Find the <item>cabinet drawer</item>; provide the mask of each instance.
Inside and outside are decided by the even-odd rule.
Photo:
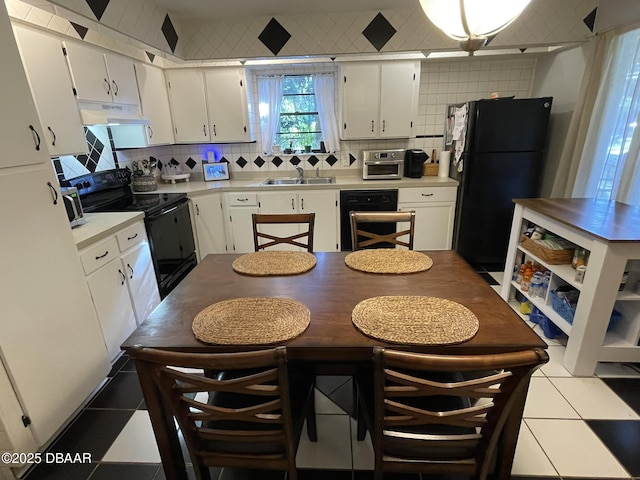
[[[120,252],[124,252],[128,249],[142,242],[145,238],[145,230],[144,223],[140,222],[125,229],[118,233],[116,236]]]
[[[88,248],[80,253],[81,260],[86,276],[112,260],[118,257],[119,253],[118,244],[115,237],[112,237],[107,240],[98,244]]]
[[[456,187],[421,187],[417,188],[403,188],[399,189],[398,198],[398,203],[434,202],[449,201],[455,201],[456,197]]]
[[[235,194],[229,194],[228,196],[229,206],[257,206],[258,204],[257,194],[253,193],[239,193]]]

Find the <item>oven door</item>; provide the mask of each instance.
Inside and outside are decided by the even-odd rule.
[[[160,295],[163,299],[197,263],[195,251],[195,242],[193,237],[191,221],[188,206],[188,200],[184,199],[177,204],[167,207],[161,211],[147,216],[145,220],[153,260],[159,287]]]
[[[393,160],[382,160],[378,161],[363,161],[363,179],[401,179],[403,171],[403,161]]]

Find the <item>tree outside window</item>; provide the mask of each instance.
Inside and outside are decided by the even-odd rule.
[[[322,137],[315,94],[311,75],[297,75],[284,77],[283,92],[279,130],[276,134],[274,144],[280,146],[283,152],[288,152],[287,148],[292,150],[291,154],[296,151],[315,150],[320,149],[320,144]]]

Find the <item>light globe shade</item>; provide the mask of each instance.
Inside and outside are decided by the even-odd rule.
[[[528,0],[420,0],[421,6],[430,21],[451,38],[462,41],[472,38],[485,38],[495,34],[510,24],[524,9],[531,2]],[[469,32],[465,31],[461,14],[461,3],[464,6]]]

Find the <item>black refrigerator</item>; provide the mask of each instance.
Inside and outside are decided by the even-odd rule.
[[[504,267],[514,208],[513,198],[533,198],[538,196],[542,179],[544,151],[552,97],[519,99],[510,98],[481,100],[448,106],[445,127],[445,150],[451,151],[449,176],[459,182],[453,237],[453,248],[473,266],[489,270],[501,271]]]

